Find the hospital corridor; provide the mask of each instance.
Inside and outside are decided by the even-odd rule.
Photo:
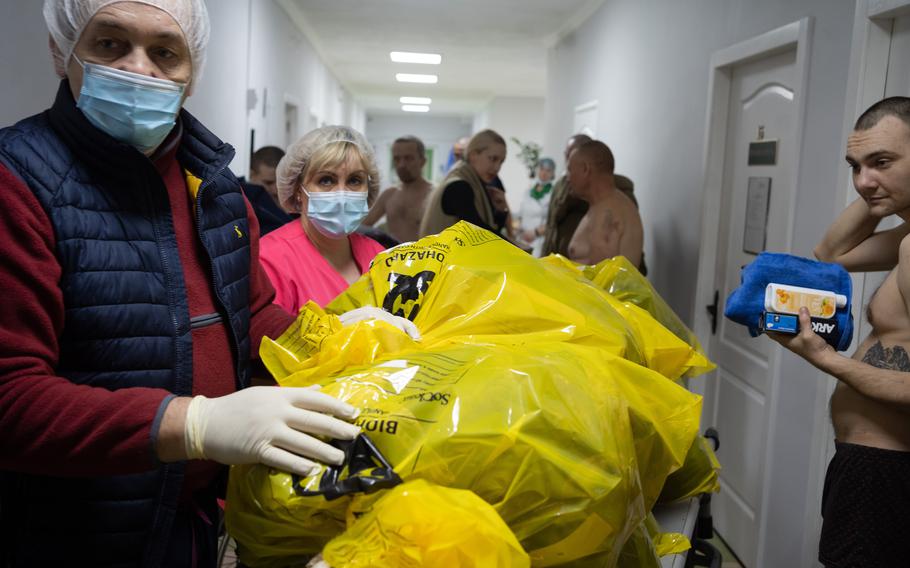
[[[0,105],[0,465],[0,568],[59,566],[390,568],[618,567],[623,568],[893,568],[910,565],[905,548],[910,509],[910,0],[3,0]]]

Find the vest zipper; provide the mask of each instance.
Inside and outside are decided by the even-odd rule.
[[[240,359],[240,340],[237,336],[236,331],[230,320],[230,310],[226,302],[221,295],[215,274],[214,258],[204,237],[201,223],[202,219],[201,199],[205,188],[210,185],[210,181],[220,175],[229,166],[226,164],[221,167],[211,176],[201,182],[196,194],[196,198],[195,202],[196,212],[197,234],[204,247],[209,258],[212,274],[213,292],[224,310],[226,315],[225,322],[228,329],[234,341],[235,352],[235,362],[237,375],[236,379],[238,389],[244,387],[240,382],[241,376]]]
[[[190,329],[196,329],[221,323],[223,319],[220,313],[214,313],[210,314],[204,314],[190,318]]]
[[[177,356],[176,351],[180,336],[179,325],[176,313],[177,304],[173,299],[173,285],[171,272],[166,252],[164,247],[161,242],[161,235],[159,225],[160,220],[155,205],[154,195],[146,194],[151,207],[150,211],[153,216],[152,225],[155,233],[156,243],[161,260],[166,282],[169,305],[169,310],[173,326],[175,345],[174,372],[174,390],[179,391],[180,378],[178,374],[179,368],[179,359]],[[162,189],[167,197],[167,187],[162,183]],[[185,396],[192,393],[182,393],[174,392],[179,396]],[[168,198],[167,203],[168,208],[171,206]]]

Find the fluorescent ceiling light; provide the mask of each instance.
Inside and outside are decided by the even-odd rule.
[[[437,65],[441,63],[441,54],[425,53],[390,51],[390,57],[393,62],[400,63],[432,64]]]
[[[428,112],[430,109],[430,107],[426,105],[414,105],[406,104],[401,107],[403,111],[408,112]]]
[[[424,83],[433,84],[437,83],[438,79],[437,75],[419,74],[397,73],[396,76],[397,81],[401,82],[418,83]]]
[[[432,103],[432,99],[427,97],[421,97],[403,96],[399,99],[401,104],[424,105],[428,105]]]
[[[395,79],[397,79],[399,83],[434,83],[440,79],[435,75],[422,75],[415,73],[395,73]]]

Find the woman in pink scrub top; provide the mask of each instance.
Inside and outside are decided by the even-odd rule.
[[[260,260],[276,291],[276,303],[295,316],[309,299],[323,307],[367,271],[374,256],[384,249],[378,242],[354,232],[369,210],[369,206],[378,193],[379,177],[374,155],[367,141],[359,132],[345,126],[326,126],[310,132],[291,146],[278,165],[276,173],[279,200],[286,211],[300,213],[300,217],[261,238]]]

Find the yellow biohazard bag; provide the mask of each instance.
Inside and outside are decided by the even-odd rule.
[[[668,379],[690,370],[692,347],[671,333],[643,332],[645,323],[663,329],[646,311],[608,300],[603,290],[577,274],[530,257],[499,238],[464,222],[441,233],[379,254],[368,273],[323,311],[313,304],[304,307],[294,326],[276,341],[264,340],[260,356],[282,386],[320,385],[322,391],[362,409],[357,422],[403,481],[423,479],[442,486],[469,490],[494,507],[536,565],[615,565],[624,544],[639,529],[670,473],[682,465],[696,435],[701,399]],[[227,528],[238,541],[242,560],[253,566],[276,566],[320,552],[332,536],[342,533],[353,498],[346,494],[329,501],[324,491],[328,470],[303,479],[256,465],[232,469],[227,504]],[[413,320],[423,335],[418,343],[385,322],[370,321],[343,328],[333,314],[372,304]],[[382,493],[357,497],[356,502],[369,504]],[[653,349],[652,341],[667,339],[667,348]],[[345,470],[353,479],[365,474]]]
[[[651,325],[644,324],[644,333],[661,335],[668,331],[691,347],[681,373],[676,376],[666,375],[673,379],[680,377],[691,378],[713,370],[716,366],[709,361],[697,337],[682,321],[660,296],[649,282],[625,257],[619,256],[604,260],[593,266],[579,265],[558,254],[554,254],[541,259],[543,263],[566,270],[574,274],[579,272],[590,282],[607,293],[610,297],[629,307],[635,306],[645,311],[655,319],[662,330],[657,329]],[[651,349],[658,350],[663,349],[663,340],[659,339],[649,343]]]
[[[392,568],[431,567],[492,568],[524,568],[530,566],[530,560],[510,530],[490,505],[469,491],[445,488],[419,479],[398,486],[383,494],[381,498],[361,509],[362,498],[354,498],[348,514],[346,531],[329,542],[323,552],[323,559],[332,568]]]
[[[671,502],[685,499],[706,493],[715,493],[720,490],[719,477],[720,464],[710,443],[705,437],[699,436],[692,445],[684,461],[683,466],[668,477],[660,494],[659,502]]]
[[[606,291],[611,298],[621,303],[629,309],[637,308],[646,310],[664,326],[664,331],[670,331],[694,349],[684,364],[686,368],[682,376],[691,378],[712,370],[716,367],[707,358],[697,337],[679,318],[653,288],[650,283],[625,257],[619,256],[605,260],[593,266],[580,266],[559,255],[551,255],[542,260],[553,265],[579,270],[596,285]],[[718,492],[720,488],[718,475],[720,465],[706,438],[698,437],[687,455],[683,466],[669,477],[660,496],[660,502],[669,502],[686,499],[704,493]],[[648,326],[642,333],[659,335],[661,331]],[[659,349],[659,342],[650,342],[646,349]],[[669,378],[678,378],[664,373]]]
[[[625,358],[644,365],[671,379],[695,376],[713,369],[698,341],[640,273],[623,257],[610,258],[593,267],[580,267],[557,255],[541,260],[527,255],[498,237],[463,221],[440,233],[378,254],[369,272],[326,307],[328,312],[339,314],[361,306],[377,306],[415,322],[427,343],[438,337],[479,337],[493,333],[500,342],[512,336],[523,343],[531,334],[536,339],[585,343],[594,338],[606,348]],[[618,316],[625,321],[626,341],[615,333]],[[430,313],[419,314],[424,302],[434,306]],[[458,263],[445,260],[450,254],[458,255]]]

